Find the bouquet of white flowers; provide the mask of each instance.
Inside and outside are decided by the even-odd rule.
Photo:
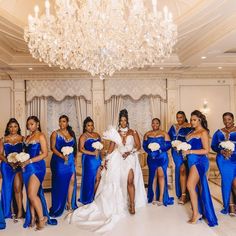
[[[171,142],[172,147],[177,149],[177,146],[181,144],[182,142],[183,141],[175,140]]]
[[[10,153],[7,157],[7,161],[10,163],[16,164],[18,161],[16,158],[16,155],[19,153],[15,152],[12,152],[14,153]]]
[[[15,157],[18,162],[22,163],[30,159],[30,155],[28,153],[22,152],[20,153],[19,153],[15,156],[17,157]],[[21,169],[24,171],[24,168]]]
[[[160,145],[157,143],[150,143],[148,146],[148,147],[152,152],[157,151],[160,149]]]
[[[97,141],[98,142],[94,142],[92,145],[92,147],[96,150],[102,150],[103,148],[103,144],[101,142]]]
[[[191,145],[186,142],[181,142],[177,147],[177,151],[184,151],[191,150]],[[186,160],[186,155],[183,155],[184,160]]]
[[[228,140],[226,141],[222,141],[219,145],[227,152],[233,152],[235,149],[235,144],[232,142]]]
[[[62,147],[61,151],[63,155],[67,157],[72,153],[73,153],[74,150],[73,147],[69,146],[66,146]],[[67,158],[64,163],[65,164],[67,165],[68,163],[68,158]]]

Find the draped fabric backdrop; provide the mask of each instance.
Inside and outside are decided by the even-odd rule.
[[[34,115],[38,116],[41,122],[42,129],[49,138],[51,134],[54,130],[58,129],[58,118],[64,114],[68,116],[70,121],[70,124],[78,137],[81,132],[82,134],[83,125],[83,121],[87,116],[91,116],[92,112],[91,97],[91,80],[61,80],[49,81],[42,80],[44,81],[27,81],[27,92],[26,96],[27,100],[27,116]]]

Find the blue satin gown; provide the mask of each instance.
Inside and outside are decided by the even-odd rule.
[[[5,218],[12,218],[11,205],[13,203],[14,212],[16,215],[18,210],[14,200],[14,180],[16,173],[21,171],[20,167],[14,170],[8,163],[4,162],[1,163],[2,183],[2,190],[1,195],[2,207],[3,213]],[[23,144],[24,143],[20,142],[15,144],[8,143],[4,143],[4,150],[5,156],[7,156],[11,153],[15,152],[19,153],[22,152],[23,148]]]
[[[96,177],[98,169],[101,165],[101,156],[96,157],[95,155],[82,154],[82,179],[81,186],[80,197],[79,201],[85,205],[91,203],[94,199],[94,192]],[[85,150],[93,152],[96,150],[91,145],[95,142],[100,141],[100,139],[97,139],[89,138],[85,141],[84,146]]]
[[[192,168],[190,167],[196,166],[197,171],[200,179],[200,186],[201,184],[200,190],[198,184],[196,187],[196,191],[198,195],[198,207],[199,213],[203,215],[207,220],[208,221],[208,225],[212,227],[218,225],[217,218],[215,214],[214,208],[211,196],[207,178],[207,172],[209,168],[209,161],[206,155],[189,154],[187,157],[189,170]],[[188,140],[188,142],[191,146],[191,150],[198,150],[203,149],[201,138],[196,137],[192,137]]]
[[[5,219],[3,214],[1,200],[0,201],[0,230],[2,230],[6,228],[6,226]]]
[[[183,165],[181,164],[185,164],[187,165],[186,161],[184,161],[183,157],[181,153],[182,152],[177,152],[177,150],[173,148],[171,150],[172,155],[175,165],[175,187],[176,195],[179,199],[180,198],[182,194],[180,182],[180,167]],[[193,128],[189,127],[183,127],[178,130],[177,131],[175,125],[172,125],[168,133],[170,137],[171,141],[178,140],[184,142],[186,142],[186,137],[187,135],[191,130]]]
[[[225,134],[222,130],[217,130],[213,136],[211,146],[214,151],[218,153],[216,159],[218,167],[220,171],[221,177],[221,186],[223,202],[223,207],[222,213],[225,214],[229,213],[230,196],[231,192],[233,180],[236,178],[236,147],[230,159],[229,160],[225,159],[223,155],[219,152],[223,149],[219,146],[220,142],[224,141],[229,140],[235,144],[236,144],[236,132],[231,132],[227,140]]]
[[[167,169],[169,161],[167,151],[171,148],[171,144],[170,141],[165,141],[164,137],[162,136],[158,136],[156,137],[148,137],[146,141],[145,139],[143,142],[143,148],[148,155],[147,159],[147,163],[149,168],[148,192],[147,195],[148,199],[148,203],[152,203],[154,195],[153,188],[153,183],[155,176],[157,168],[161,167],[163,171],[165,180],[164,194],[163,199],[163,203],[165,206],[174,204],[174,198],[170,197],[169,198],[168,187]],[[147,146],[151,143],[158,143],[160,146],[160,150],[152,152]],[[159,186],[158,182],[157,181],[156,194],[156,198],[158,201],[160,193]]]
[[[52,206],[50,209],[50,216],[56,217],[61,216],[66,206],[67,199],[69,186],[72,175],[76,176],[74,153],[71,153],[68,158],[68,164],[65,164],[63,159],[59,157],[55,154],[52,155],[51,163],[52,181],[52,190],[51,192]],[[63,136],[58,133],[57,132],[56,141],[56,146],[55,144],[56,149],[60,152],[63,147],[68,146],[73,147],[75,143],[75,141],[73,137],[72,139],[67,141]],[[74,183],[74,188],[72,196],[72,200],[71,205],[72,209],[76,209],[77,208],[76,201],[76,194],[77,188],[76,177]]]
[[[56,225],[57,221],[54,219],[50,219],[47,207],[47,204],[44,196],[44,192],[42,187],[42,183],[44,179],[46,171],[46,165],[44,160],[40,160],[42,161],[35,162],[26,166],[22,172],[23,176],[23,180],[26,187],[26,191],[28,191],[28,187],[29,181],[31,176],[34,175],[37,177],[40,183],[40,186],[38,191],[38,195],[41,201],[43,210],[43,215],[47,217],[48,219],[47,223],[51,225]],[[41,146],[39,142],[38,141],[34,141],[27,144],[25,144],[25,151],[29,154],[31,158],[35,157],[39,155],[41,150]],[[28,198],[27,200],[27,204],[25,220],[24,224],[24,228],[29,227],[31,221],[30,202]]]

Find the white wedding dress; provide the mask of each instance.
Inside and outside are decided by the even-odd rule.
[[[117,148],[112,153],[107,156],[108,161],[107,165],[107,169],[102,171],[102,175],[100,183],[98,187],[94,201],[90,204],[81,206],[73,212],[69,219],[70,223],[75,224],[82,228],[99,233],[104,233],[112,229],[117,222],[128,213],[128,205],[129,207],[128,199],[127,186],[128,172],[132,169],[134,173],[135,195],[135,209],[145,206],[147,202],[146,192],[145,191],[142,173],[138,158],[138,154],[134,148],[134,139],[132,135],[127,136],[126,144],[123,146],[120,134],[113,128],[111,128],[105,132],[103,138],[114,142],[117,144]],[[132,153],[124,160],[121,154],[128,151]]]

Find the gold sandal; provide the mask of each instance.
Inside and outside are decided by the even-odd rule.
[[[47,224],[47,219],[48,221],[47,217],[43,217],[40,219],[39,220],[37,224],[36,231],[42,230]]]
[[[135,204],[134,203],[130,203],[129,209],[129,213],[132,215],[136,214],[135,213]]]

